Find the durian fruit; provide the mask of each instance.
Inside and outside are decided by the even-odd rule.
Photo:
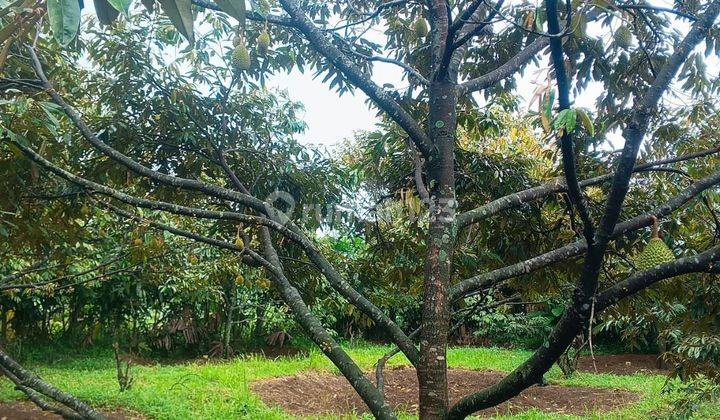
[[[267,29],[264,29],[259,35],[257,39],[257,48],[259,54],[264,56],[268,52],[270,45],[271,39]]]
[[[413,26],[413,30],[417,38],[420,39],[424,38],[428,35],[429,31],[429,29],[426,21],[423,17],[419,17],[414,23]]]
[[[244,248],[245,245],[243,240],[242,237],[238,234],[235,239],[234,244],[239,248]]]
[[[188,262],[193,265],[197,264],[199,261],[198,257],[193,253],[190,253],[187,258],[188,258]]]
[[[653,224],[652,237],[644,249],[635,259],[635,266],[640,271],[648,270],[661,264],[675,260],[675,257],[671,250],[659,236],[659,223],[656,217],[653,217]]]
[[[613,35],[614,43],[621,48],[626,50],[630,48],[632,44],[632,40],[633,36],[629,26],[623,25],[617,29]]]
[[[249,69],[251,65],[251,60],[249,52],[247,48],[241,39],[240,41],[235,47],[232,54],[232,63],[234,68],[238,71],[245,71]]]
[[[235,279],[235,283],[238,285],[242,286],[245,282],[245,280],[242,274],[238,273]]]

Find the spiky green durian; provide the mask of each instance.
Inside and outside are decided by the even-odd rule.
[[[251,66],[251,60],[249,52],[245,44],[241,42],[237,45],[235,47],[232,54],[232,63],[235,69],[239,71],[243,71],[248,70]]]
[[[675,260],[675,256],[671,250],[659,236],[659,224],[657,218],[654,218],[652,237],[644,249],[635,259],[635,266],[640,271],[647,270],[655,267],[661,264]]]
[[[427,36],[429,32],[429,29],[426,20],[422,17],[420,17],[414,22],[413,27],[414,32],[417,38],[421,39]]]
[[[265,55],[269,48],[271,40],[270,41],[270,36],[267,30],[263,30],[259,35],[257,39],[257,47],[259,55]]]

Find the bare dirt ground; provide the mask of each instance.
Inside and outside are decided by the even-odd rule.
[[[259,381],[251,385],[252,389],[267,405],[280,407],[290,414],[299,415],[366,413],[367,408],[344,378],[336,375],[305,372],[298,375]],[[477,413],[488,416],[521,412],[534,408],[545,412],[580,415],[590,412],[602,412],[614,410],[639,399],[640,395],[628,391],[585,387],[566,387],[554,385],[534,386],[507,402],[497,407]],[[388,401],[397,411],[417,412],[417,377],[414,369],[410,367],[397,367],[386,370],[385,390]],[[475,371],[463,369],[450,369],[449,376],[450,399],[454,402],[463,396],[497,382],[505,374],[495,371]]]
[[[62,419],[61,416],[47,412],[42,411],[30,402],[24,401],[9,403],[0,403],[0,420],[37,420]],[[109,420],[140,420],[144,418],[138,414],[119,409],[114,411],[102,410],[102,414]]]
[[[598,373],[609,373],[621,375],[628,375],[638,373],[643,373],[664,375],[668,373],[668,370],[659,368],[658,359],[659,355],[645,354],[620,354],[616,355],[596,355],[595,360]],[[582,356],[579,361],[578,370],[595,373],[591,357],[587,356]]]

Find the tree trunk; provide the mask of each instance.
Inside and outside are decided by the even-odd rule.
[[[72,296],[72,308],[68,318],[68,324],[65,332],[65,336],[71,339],[73,339],[79,336],[78,332],[81,332],[79,322],[84,304],[83,291],[81,290],[82,286],[79,285],[74,288]]]
[[[456,85],[450,81],[442,80],[433,82],[430,89],[430,108],[428,124],[431,138],[437,149],[437,154],[430,158],[428,162],[430,199],[429,228],[425,273],[421,336],[420,341],[420,364],[418,368],[420,409],[420,419],[443,419],[448,408],[447,373],[446,353],[450,318],[447,292],[452,274],[452,257],[455,234],[455,211],[456,207],[454,169],[454,155],[456,120]]]
[[[256,319],[252,335],[253,338],[260,337],[264,337],[264,326],[266,307],[264,304],[261,303],[256,306]]]
[[[4,307],[4,305],[0,304],[0,344],[5,344],[7,339],[7,335],[8,317]]]
[[[224,357],[232,357],[232,352],[230,349],[233,331],[234,315],[236,309],[237,295],[237,286],[233,278],[230,278],[225,281],[224,289],[225,301],[225,324],[222,328],[223,349],[222,350]]]

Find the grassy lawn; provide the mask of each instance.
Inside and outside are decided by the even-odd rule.
[[[335,370],[322,354],[311,350],[309,356],[271,360],[255,356],[238,358],[220,363],[194,363],[173,365],[133,366],[135,382],[131,390],[119,393],[112,354],[109,349],[95,348],[79,353],[69,350],[64,351],[45,349],[26,356],[25,363],[49,381],[94,405],[109,408],[123,407],[159,419],[214,419],[247,418],[278,419],[289,418],[282,411],[266,407],[259,398],[249,391],[249,382],[261,378],[289,375],[305,370],[327,371],[331,372]],[[600,374],[578,373],[570,380],[563,379],[555,367],[546,377],[555,384],[571,386],[580,385],[611,388],[621,388],[641,393],[643,397],[636,403],[614,413],[592,416],[596,418],[648,418],[651,414],[668,410],[668,396],[660,394],[666,378],[659,376],[638,374],[627,376]],[[509,371],[523,360],[529,353],[525,351],[493,348],[459,348],[450,350],[448,361],[451,366],[475,369],[490,369]],[[364,344],[348,345],[348,351],[363,368],[370,369],[388,347]],[[19,398],[21,394],[12,389],[8,381],[0,380],[0,400],[7,401]],[[575,418],[571,416],[550,415],[537,412],[527,412],[510,417],[526,419],[553,418]],[[403,357],[395,356],[388,365],[408,364]],[[709,407],[703,413],[705,419],[714,412],[720,412],[720,406]]]

